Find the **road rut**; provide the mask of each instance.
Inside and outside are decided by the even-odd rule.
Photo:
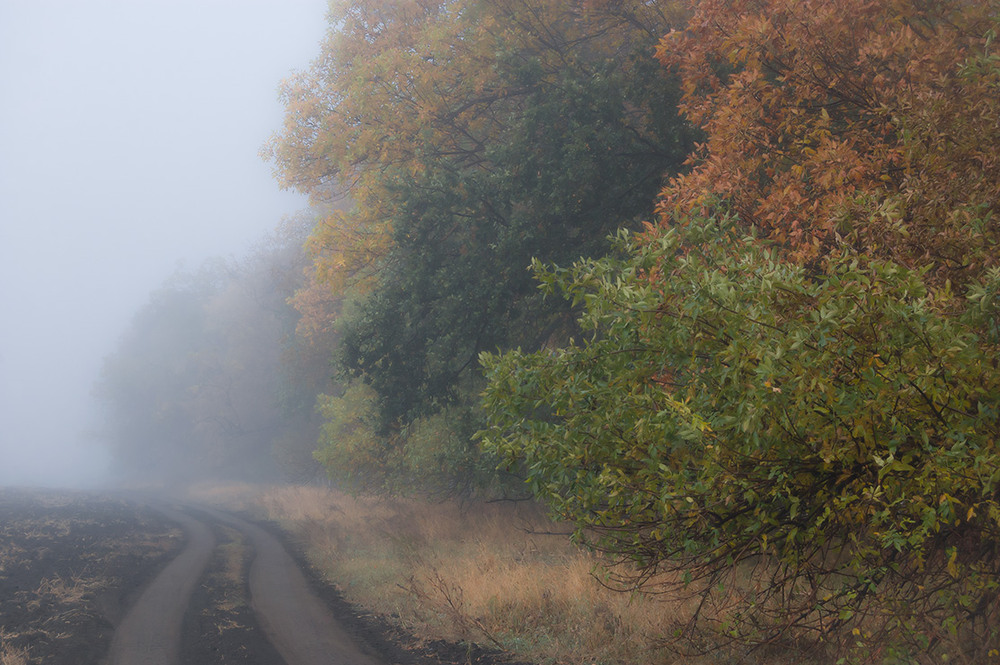
[[[154,579],[127,613],[115,632],[109,656],[109,665],[174,665],[179,662],[180,637],[183,618],[195,586],[205,570],[215,545],[215,540],[211,531],[204,523],[176,510],[160,508],[160,512],[181,525],[187,537],[187,544],[180,554]]]
[[[249,573],[250,604],[264,633],[284,661],[274,665],[382,665],[382,661],[352,638],[313,591],[299,567],[277,538],[260,527],[229,513],[204,507],[167,508],[157,506],[159,510],[184,529],[187,541],[183,550],[147,587],[119,625],[114,637],[108,661],[109,665],[179,665],[183,619],[196,584],[202,579],[216,544],[211,527],[214,522],[238,530],[251,543],[254,553]]]

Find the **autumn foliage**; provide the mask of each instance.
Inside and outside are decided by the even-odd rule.
[[[501,458],[590,545],[633,566],[618,582],[627,588],[678,592],[694,599],[672,639],[691,651],[772,647],[846,662],[983,661],[1000,652],[1000,450],[997,443],[1000,262],[1000,58],[994,46],[999,0],[700,0],[691,2],[511,0],[361,0],[332,4],[330,33],[314,66],[285,85],[286,124],[268,149],[281,179],[331,210],[312,232],[310,281],[295,297],[303,330],[334,343],[345,391],[318,399],[324,425],[319,456],[337,480],[370,489],[408,487],[413,479],[446,491],[468,491]],[[328,207],[347,194],[350,207]]]
[[[683,24],[687,9],[680,3],[595,3],[546,0],[368,0],[332,5],[332,28],[313,67],[288,81],[282,93],[287,107],[286,124],[269,148],[281,179],[325,206],[346,194],[352,206],[331,212],[314,229],[309,242],[314,261],[312,285],[296,297],[303,331],[326,329],[333,318],[338,320],[337,369],[357,386],[321,404],[330,421],[321,455],[328,460],[362,460],[337,432],[349,431],[385,451],[364,465],[368,476],[396,477],[403,470],[428,480],[428,469],[452,469],[451,488],[467,488],[469,468],[482,468],[495,477],[495,462],[482,463],[470,436],[480,424],[478,352],[521,345],[531,348],[564,339],[574,327],[572,314],[562,302],[541,299],[527,268],[533,256],[560,263],[606,252],[608,235],[621,225],[634,226],[653,213],[654,199],[667,174],[676,172],[690,148],[692,131],[677,114],[677,80],[651,56],[657,41],[671,26]],[[347,464],[329,464],[337,478],[356,480],[360,475]],[[433,445],[429,431],[462,444]],[[339,300],[336,313],[322,306]]]
[[[794,259],[805,262],[827,253],[842,237],[864,252],[891,258],[911,268],[930,264],[940,278],[963,281],[996,264],[1000,227],[994,218],[1000,186],[1000,164],[995,147],[1000,142],[998,78],[991,36],[997,9],[996,2],[861,0],[813,1],[789,0],[708,0],[699,3],[688,29],[665,35],[656,52],[662,63],[681,72],[685,97],[681,108],[694,123],[704,128],[708,137],[692,157],[693,171],[674,180],[661,201],[664,221],[711,196],[723,197],[746,225],[753,225],[783,246]]]
[[[178,471],[196,461],[203,470],[265,478],[278,463],[306,475],[318,460],[334,482],[362,491],[536,497],[576,528],[576,540],[601,553],[606,586],[675,599],[662,642],[685,654],[838,663],[992,663],[1000,658],[1000,106],[999,0],[334,0],[319,57],[282,87],[286,123],[265,150],[282,184],[310,195],[317,217],[295,221],[242,264],[216,264],[167,284],[141,312],[107,364],[97,391],[109,408],[108,438],[124,465]]]
[[[516,181],[534,161],[530,149],[522,145],[521,162],[514,162],[500,149],[505,141],[536,138],[542,145],[559,140],[561,149],[579,149],[589,161],[591,150],[623,150],[656,181],[666,167],[682,159],[688,143],[674,111],[674,90],[662,84],[667,75],[647,56],[657,38],[672,25],[681,25],[686,13],[682,3],[593,3],[544,0],[363,0],[332,3],[330,19],[334,26],[312,68],[287,80],[282,89],[287,112],[284,127],[267,148],[281,182],[325,203],[348,191],[354,205],[350,211],[337,210],[315,229],[311,242],[315,251],[325,253],[319,265],[323,280],[339,289],[384,264],[400,226],[398,218],[413,187],[439,187],[438,173],[469,173]],[[510,194],[496,201],[495,183],[452,183],[463,215],[509,216]],[[613,132],[622,126],[631,134],[606,149],[601,132]],[[605,106],[605,116],[578,121],[572,114],[589,111],[591,106]],[[576,132],[591,133],[589,145],[574,145]],[[614,163],[622,156],[609,151],[606,156]],[[546,106],[563,100],[561,109]]]
[[[486,447],[525,469],[529,484],[594,547],[637,564],[635,575],[618,580],[627,588],[658,587],[693,597],[690,614],[677,617],[677,645],[697,652],[738,644],[750,652],[770,645],[824,662],[990,662],[1000,654],[1000,436],[998,214],[1000,122],[1000,60],[993,45],[1000,4],[990,2],[702,0],[686,28],[664,35],[657,48],[658,60],[681,75],[684,113],[706,133],[684,172],[661,191],[656,216],[641,235],[621,234],[616,253],[604,259],[535,268],[544,288],[581,307],[580,325],[590,334],[559,348],[482,355],[490,380],[484,400],[492,422],[481,436]]]

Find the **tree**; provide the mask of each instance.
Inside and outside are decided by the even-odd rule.
[[[208,468],[207,451],[198,449],[197,420],[191,416],[189,387],[199,384],[199,372],[195,355],[207,335],[203,304],[216,293],[224,281],[225,268],[217,263],[208,263],[197,273],[176,275],[150,297],[149,302],[137,313],[114,353],[105,359],[95,392],[105,406],[106,414],[103,434],[120,469],[148,478],[179,477],[185,468]]]
[[[659,43],[658,54],[664,63],[678,70],[684,81],[683,112],[707,133],[690,173],[679,176],[663,196],[664,222],[708,197],[723,197],[744,222],[778,241],[800,262],[821,257],[840,237],[851,238],[854,246],[915,268],[932,262],[935,278],[956,283],[975,278],[997,261],[996,191],[1000,185],[1000,164],[993,148],[1000,136],[995,120],[1000,110],[996,61],[991,40],[998,3],[957,0],[906,2],[857,0],[809,2],[790,0],[706,0],[699,3],[687,30],[671,32]]]
[[[604,251],[607,232],[651,214],[653,200],[665,174],[677,168],[690,146],[690,132],[676,115],[677,86],[650,55],[658,37],[682,14],[669,5],[634,2],[601,4],[524,0],[445,2],[400,0],[340,6],[331,17],[335,27],[313,69],[290,82],[285,92],[288,109],[285,132],[274,141],[271,151],[285,182],[323,198],[334,181],[347,187],[357,208],[317,227],[313,246],[326,252],[321,278],[334,289],[358,283],[356,305],[347,311],[340,360],[348,374],[374,388],[377,433],[403,444],[409,426],[446,408],[474,409],[481,380],[474,368],[479,351],[518,344],[536,347],[564,334],[573,321],[565,306],[539,300],[526,268],[533,255],[560,262]],[[461,416],[466,455],[477,455],[469,440],[474,420]]]
[[[316,472],[312,454],[320,425],[313,411],[317,393],[330,391],[328,352],[318,364],[303,341],[292,337],[298,316],[287,301],[303,282],[306,257],[301,246],[312,220],[297,220],[278,228],[241,261],[211,261],[194,273],[178,273],[163,286],[137,314],[115,353],[107,358],[96,390],[107,408],[106,438],[123,473],[156,480],[176,480],[221,477],[248,479],[273,478],[282,473],[302,477]]]
[[[755,648],[774,643],[832,647],[850,662],[983,662],[1000,651],[997,550],[1000,545],[998,331],[997,203],[1000,59],[993,53],[997,2],[797,2],[782,0],[703,0],[687,28],[661,40],[659,58],[681,73],[686,114],[706,132],[688,173],[678,176],[661,193],[656,223],[620,240],[615,257],[537,271],[549,292],[563,291],[582,308],[585,337],[560,348],[482,356],[490,378],[484,400],[491,424],[482,435],[485,447],[527,470],[532,489],[579,527],[578,537],[639,566],[631,585],[672,579],[699,600],[678,630],[695,646],[733,639]]]

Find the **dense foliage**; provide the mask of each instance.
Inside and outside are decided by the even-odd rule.
[[[853,662],[987,662],[1000,656],[1000,260],[1000,57],[994,47],[1000,0],[695,0],[675,3],[638,0],[343,0],[332,3],[330,33],[314,66],[285,84],[286,124],[267,149],[282,182],[309,194],[323,213],[308,237],[309,261],[292,242],[237,271],[213,269],[168,286],[143,310],[106,369],[102,391],[113,411],[111,437],[132,467],[181,457],[210,469],[236,467],[277,438],[297,456],[305,434],[333,479],[364,489],[462,492],[503,485],[495,466],[502,461],[592,546],[628,562],[609,580],[634,588],[683,591],[694,597],[673,638],[694,651],[725,645],[800,647]],[[331,355],[341,372],[336,385],[328,377]]]
[[[616,257],[538,271],[547,291],[562,291],[582,307],[587,336],[563,348],[482,356],[491,377],[485,400],[492,426],[482,435],[487,448],[526,468],[532,488],[580,528],[579,537],[640,565],[635,582],[674,580],[701,599],[679,631],[694,648],[729,638],[757,647],[773,643],[837,647],[843,658],[867,662],[984,662],[1000,653],[1000,566],[1000,479],[997,270],[1000,115],[1000,59],[992,47],[999,5],[995,2],[702,0],[687,29],[664,36],[657,54],[682,75],[684,111],[707,133],[685,173],[662,190],[657,217],[640,236],[622,236]]]
[[[563,289],[572,300],[585,305],[586,341],[559,349],[483,357],[491,378],[485,401],[494,419],[485,445],[526,467],[531,488],[595,546],[638,563],[639,578],[674,569],[703,596],[721,633],[753,643],[767,642],[786,631],[803,628],[828,639],[856,627],[869,635],[902,637],[918,654],[954,630],[978,649],[998,642],[1000,563],[1000,399],[994,295],[1000,285],[1000,271],[970,289],[958,313],[951,291],[927,287],[923,274],[840,247],[819,276],[781,258],[773,245],[740,233],[730,219],[695,219],[652,240],[625,237],[621,249],[628,258],[596,260],[539,274],[548,291]]]
[[[1000,174],[997,152],[1000,74],[992,43],[997,2],[856,0],[805,2],[794,0],[702,0],[687,30],[669,34],[659,43],[659,59],[681,72],[685,94],[682,107],[690,119],[705,129],[707,138],[693,158],[695,166],[664,191],[662,206],[665,221],[707,197],[723,197],[742,220],[783,245],[799,262],[815,259],[835,247],[838,234],[864,253],[884,256],[912,268],[931,265],[934,279],[969,280],[997,263],[1000,228],[994,218]]]
[[[444,484],[466,485],[470,468],[485,468],[470,440],[476,428],[476,397],[482,384],[476,361],[480,351],[522,345],[533,348],[564,335],[574,319],[560,302],[540,300],[527,268],[533,257],[562,262],[605,252],[607,233],[651,214],[656,191],[687,154],[691,135],[677,114],[678,86],[651,56],[657,40],[679,20],[667,3],[624,2],[605,7],[545,0],[397,0],[336,4],[331,19],[333,29],[314,68],[286,85],[287,127],[271,148],[285,182],[324,199],[342,183],[356,206],[336,213],[316,228],[311,241],[317,256],[317,271],[333,291],[353,286],[354,300],[342,318],[341,367],[361,386],[325,402],[324,411],[331,419],[322,454],[339,477],[389,477],[407,469],[425,480],[428,475],[404,462],[424,438],[411,435],[429,426],[461,444],[440,448],[435,469],[463,470]],[[362,436],[380,453],[376,464],[354,467],[346,431]],[[353,404],[363,394],[368,404],[367,417],[342,420],[340,414],[356,413]],[[451,415],[444,424],[437,416],[445,410]]]

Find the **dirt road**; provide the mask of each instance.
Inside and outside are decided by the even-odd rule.
[[[204,572],[215,546],[215,539],[210,529],[203,523],[178,511],[163,508],[161,512],[169,519],[181,525],[188,540],[184,549],[156,578],[146,589],[125,616],[115,632],[109,659],[110,665],[173,665],[179,661],[182,622],[194,588]]]
[[[304,555],[275,531],[227,512],[122,494],[0,487],[0,661],[72,665],[232,665],[291,665],[319,663],[337,665],[511,665],[504,654],[470,645],[415,637],[392,619],[350,605],[305,562]]]
[[[169,519],[179,524],[185,532],[186,544],[183,550],[151,583],[127,613],[115,632],[108,661],[112,665],[175,665],[181,662],[182,624],[196,586],[203,576],[217,545],[213,532],[223,526],[235,531],[251,546],[247,596],[259,627],[280,658],[274,665],[377,665],[383,662],[346,631],[312,590],[299,567],[278,540],[264,529],[231,514],[206,508],[153,506]]]

